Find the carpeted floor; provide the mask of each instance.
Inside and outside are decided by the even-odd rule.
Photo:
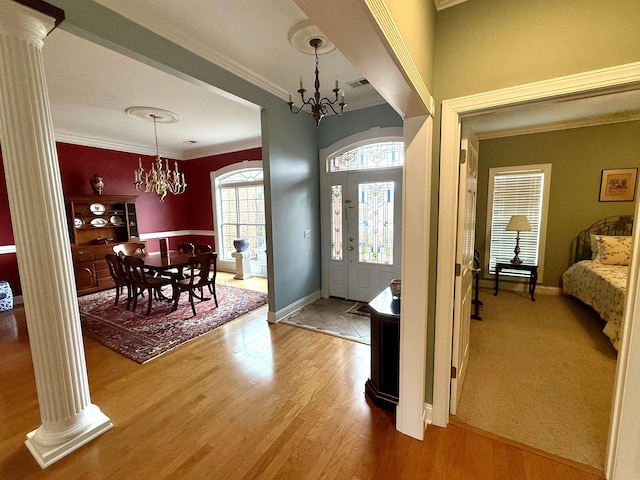
[[[538,295],[533,303],[525,293],[502,291],[495,298],[490,290],[482,289],[479,297],[484,303],[480,313],[484,321],[471,321],[470,359],[457,413],[456,420],[569,459],[603,469],[610,417],[617,354],[602,331],[604,323],[593,311],[571,296]]]
[[[213,299],[201,302],[196,300],[196,316],[192,316],[192,312],[187,295],[182,295],[176,311],[170,312],[171,303],[154,300],[151,315],[146,316],[146,299],[139,300],[135,313],[126,309],[126,295],[122,296],[118,306],[114,305],[115,294],[113,289],[78,298],[83,334],[97,341],[119,353],[140,363],[144,363],[220,326],[260,307],[267,304],[267,294],[231,286],[218,284],[216,290],[219,305],[216,309]]]
[[[281,322],[287,324],[304,328],[370,345],[370,317],[361,312],[355,313],[349,313],[350,309],[357,308],[358,302],[334,298],[322,298],[307,306]]]

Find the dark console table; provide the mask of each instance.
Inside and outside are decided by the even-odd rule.
[[[371,314],[371,375],[365,385],[365,392],[377,407],[395,411],[398,402],[399,382],[400,299],[392,297],[390,288],[387,288],[369,303]]]
[[[499,288],[499,275],[502,270],[512,270],[525,271],[529,272],[529,283],[528,290],[532,301],[536,301],[534,295],[536,286],[538,273],[537,272],[537,265],[514,264],[507,262],[497,262],[495,270],[495,289],[494,296],[497,296]]]

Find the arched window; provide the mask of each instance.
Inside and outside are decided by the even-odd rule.
[[[404,143],[401,141],[386,141],[362,145],[351,149],[329,158],[329,172],[335,172],[359,170],[367,170],[394,167],[401,167],[404,163]]]
[[[249,251],[253,262],[266,263],[266,242],[263,173],[260,162],[245,162],[221,170],[215,177],[217,226],[218,230],[218,253],[220,259],[233,261],[232,253],[236,251],[232,241],[238,238],[245,238],[249,240]],[[261,168],[248,168],[248,163],[259,164]]]

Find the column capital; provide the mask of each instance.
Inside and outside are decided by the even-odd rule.
[[[46,35],[64,20],[64,11],[52,5],[42,1],[36,0],[0,0],[0,32],[4,32],[32,43],[35,42],[41,45]]]

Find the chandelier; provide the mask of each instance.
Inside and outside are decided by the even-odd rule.
[[[187,187],[184,175],[184,173],[179,172],[177,160],[174,163],[174,169],[170,171],[168,158],[163,160],[159,154],[157,131],[157,122],[168,123],[174,123],[178,121],[179,117],[174,113],[163,110],[144,107],[130,107],[126,112],[131,116],[136,118],[151,119],[154,125],[155,147],[156,153],[154,161],[149,172],[145,172],[143,167],[141,158],[139,158],[139,165],[138,169],[134,171],[134,183],[137,190],[145,193],[154,192],[160,197],[160,201],[163,202],[168,192],[176,195],[184,193]]]
[[[300,89],[298,89],[302,102],[302,106],[298,107],[294,104],[291,94],[289,94],[289,100],[288,104],[292,113],[297,114],[304,111],[312,115],[318,126],[323,117],[328,114],[330,109],[335,114],[341,115],[345,106],[344,99],[344,93],[342,91],[341,100],[338,104],[338,99],[340,90],[337,79],[333,91],[335,96],[335,100],[330,100],[326,97],[321,98],[320,91],[318,50],[324,43],[321,38],[314,37],[309,40],[309,45],[314,49],[315,59],[315,95],[305,100],[305,91],[302,80],[300,80]]]

